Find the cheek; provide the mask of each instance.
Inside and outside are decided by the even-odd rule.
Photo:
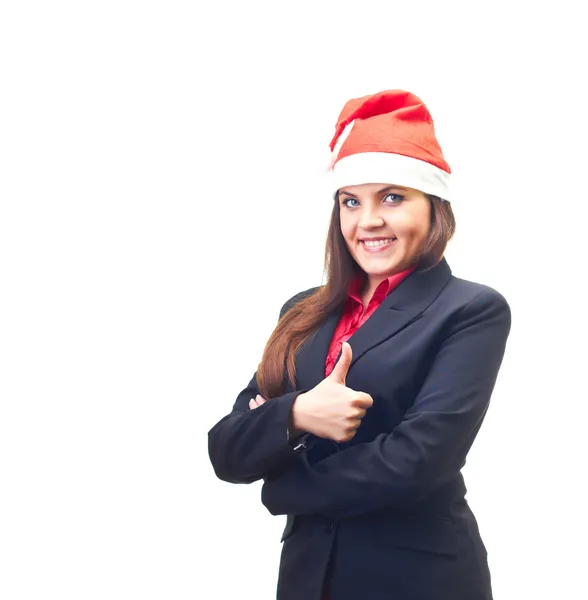
[[[428,235],[429,221],[421,214],[415,215],[408,212],[400,217],[394,224],[394,229],[400,237],[403,237],[407,240],[420,240]]]
[[[346,219],[341,219],[341,232],[346,242],[350,242],[353,235],[354,230],[353,223]]]

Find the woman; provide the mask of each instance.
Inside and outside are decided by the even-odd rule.
[[[278,580],[277,600],[490,600],[492,596],[486,550],[465,497],[466,488],[460,472],[488,408],[510,329],[510,310],[505,298],[491,287],[454,277],[443,255],[455,227],[449,192],[450,171],[436,139],[432,118],[421,100],[409,92],[392,90],[348,101],[339,117],[331,147],[334,202],[326,249],[327,284],[299,293],[283,305],[277,327],[269,339],[256,374],[237,398],[232,411],[209,431],[209,454],[216,473],[224,481],[246,483],[263,479],[262,501],[271,513],[287,515]]]

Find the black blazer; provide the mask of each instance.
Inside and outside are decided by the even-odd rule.
[[[465,497],[466,491],[461,470],[486,413],[503,356],[511,324],[510,308],[503,296],[490,287],[454,277],[445,259],[428,271],[414,271],[387,296],[377,310],[349,339],[353,356],[346,380],[347,387],[368,393],[375,399],[352,440],[343,444],[311,436],[307,448],[294,450],[284,434],[295,395],[315,387],[324,377],[326,355],[341,312],[328,316],[317,332],[300,350],[296,358],[297,377],[294,389],[288,384],[286,393],[251,411],[247,404],[258,392],[254,377],[237,398],[231,413],[219,421],[209,432],[209,455],[217,477],[233,483],[249,483],[263,478],[262,500],[270,513],[287,515],[278,580],[277,600],[320,600],[322,587],[327,582],[333,600],[490,600],[492,596],[486,550]],[[294,296],[283,306],[281,316],[296,302],[319,288],[312,288]]]

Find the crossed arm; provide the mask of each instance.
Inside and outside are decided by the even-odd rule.
[[[240,392],[233,406],[231,413],[222,418],[208,433],[208,446],[209,456],[217,477],[227,482],[248,484],[283,470],[291,464],[306,448],[289,440],[287,433],[293,403],[299,394],[308,390],[298,390],[273,398],[268,402],[256,403],[256,409],[252,410],[251,400],[256,398],[260,393],[256,381],[255,373],[247,387]],[[304,292],[293,297],[284,304],[280,312],[280,319],[295,302],[308,292]]]
[[[266,477],[262,490],[262,501],[272,514],[321,514],[335,518],[347,518],[370,512],[420,501],[457,475],[465,462],[466,456],[484,419],[502,360],[511,323],[510,309],[503,297],[495,292],[484,292],[462,309],[447,335],[414,402],[402,421],[391,433],[379,435],[372,441],[347,448],[311,465],[304,454],[282,471]]]

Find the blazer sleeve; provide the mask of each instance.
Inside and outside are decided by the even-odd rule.
[[[288,428],[292,406],[297,396],[306,390],[297,390],[271,399],[253,410],[249,409],[249,401],[260,393],[256,381],[256,372],[248,385],[238,395],[231,412],[220,420],[208,433],[208,452],[214,470],[218,478],[231,483],[251,483],[282,469],[292,460],[305,450],[307,446],[293,443],[288,439]],[[296,295],[285,303],[280,312],[280,319],[294,304],[310,292],[306,291]]]
[[[466,305],[452,321],[413,404],[406,412],[403,419],[391,433],[379,435],[372,441],[349,447],[312,464],[303,456],[287,470],[266,480],[262,489],[262,501],[272,514],[321,514],[334,518],[348,518],[375,511],[404,507],[424,499],[438,488],[458,475],[485,416],[503,357],[511,323],[510,308],[503,296],[494,290],[483,292]]]

